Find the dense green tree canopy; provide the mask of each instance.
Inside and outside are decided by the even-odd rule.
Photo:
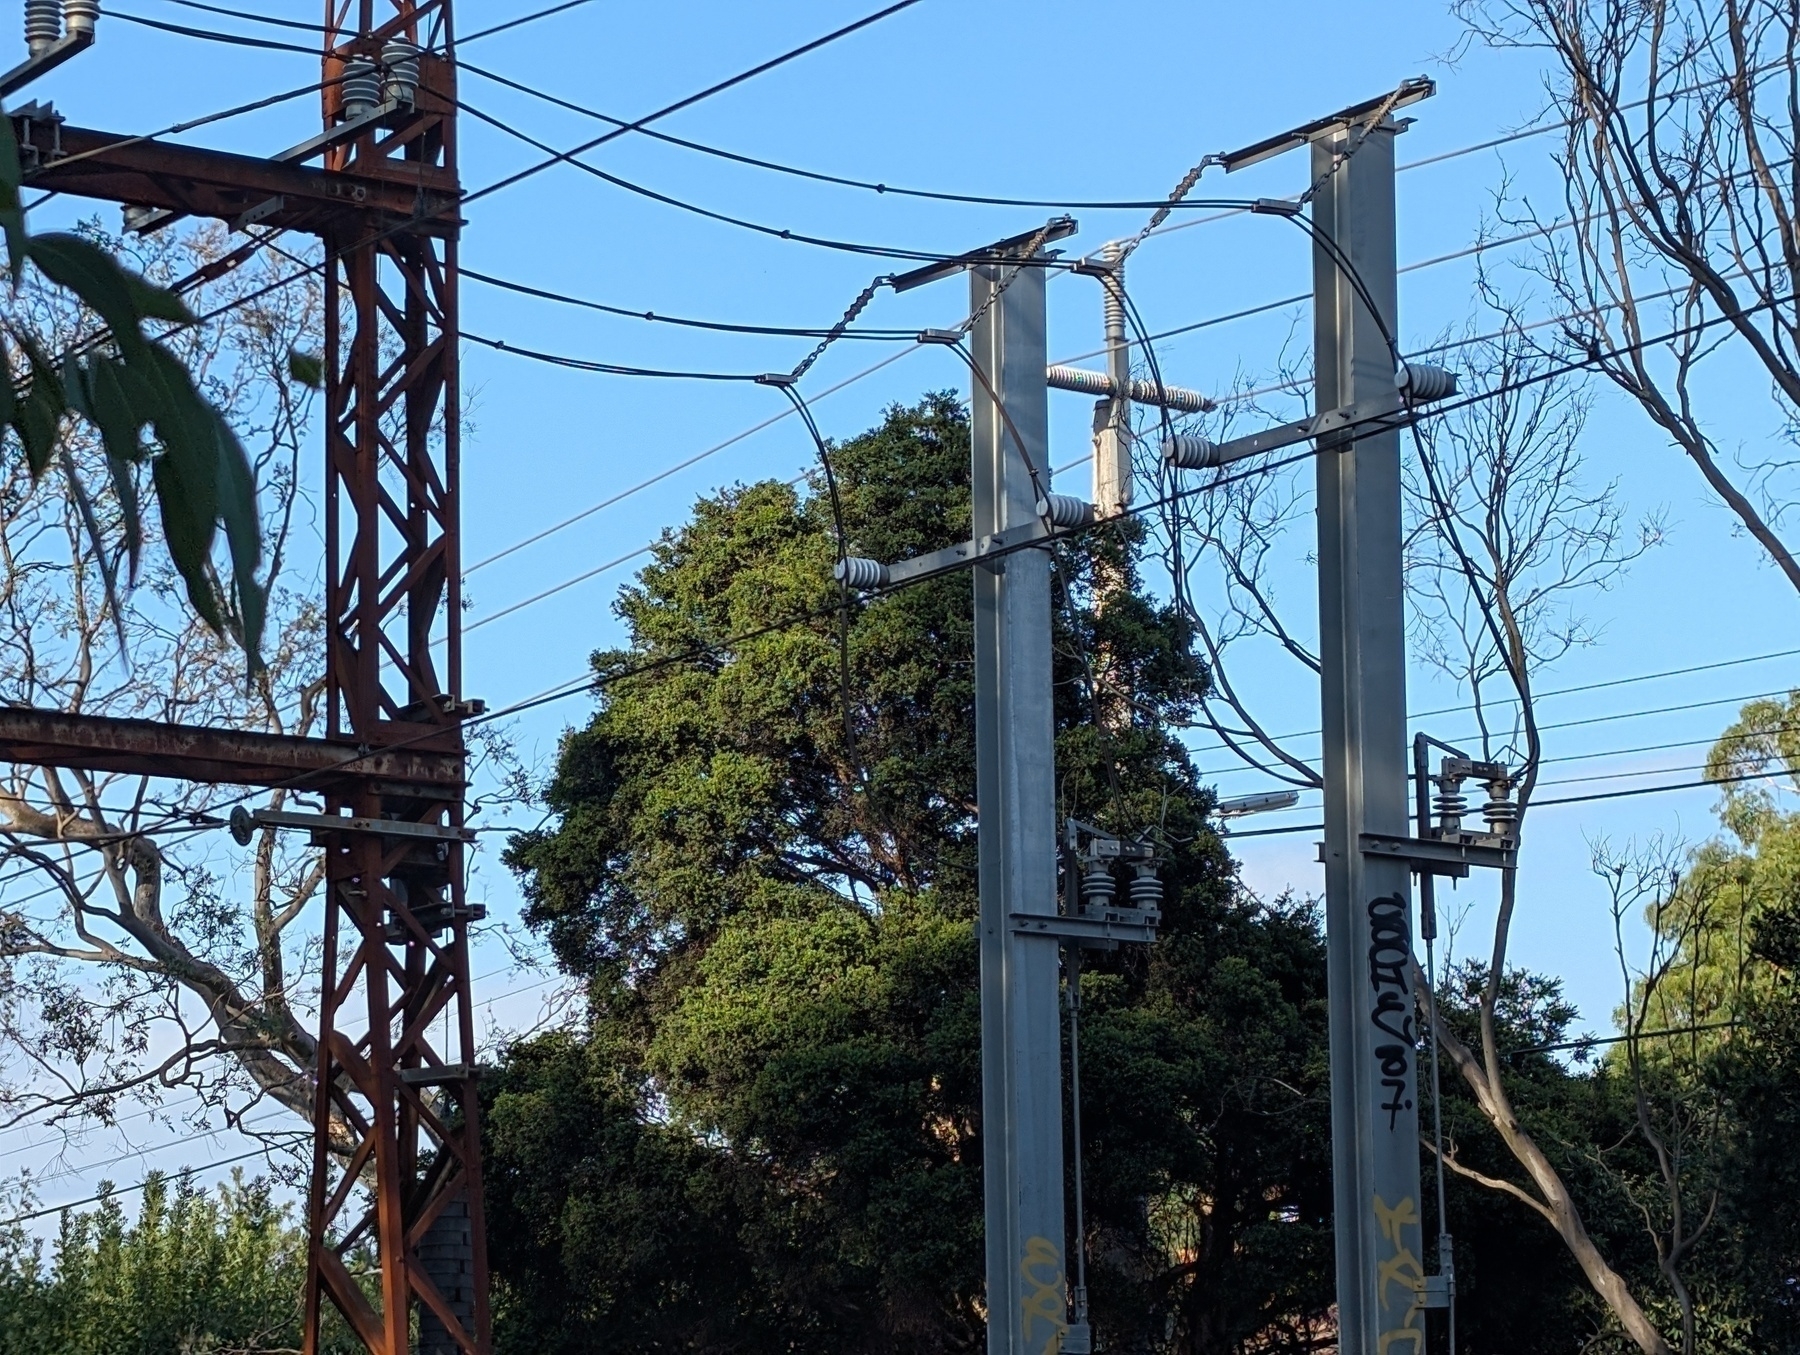
[[[66,1212],[48,1249],[15,1226],[0,1230],[0,1355],[216,1355],[290,1351],[299,1345],[306,1238],[287,1210],[273,1203],[267,1184],[236,1181],[212,1194],[154,1176],[144,1185],[135,1220],[130,1220],[118,1199],[107,1199],[91,1210]],[[362,1348],[334,1321],[321,1355],[349,1355]]]
[[[534,923],[590,989],[589,1029],[515,1048],[488,1112],[490,1204],[503,1340],[513,1350],[969,1351],[983,1341],[970,581],[951,576],[835,615],[833,520],[822,495],[764,482],[704,500],[619,602],[630,646],[594,659],[605,682],[594,718],[566,737],[548,794],[553,821],[511,846]],[[1167,927],[1155,949],[1090,954],[1084,976],[1084,1104],[1095,1323],[1114,1350],[1308,1349],[1331,1302],[1322,946],[1310,912],[1246,899],[1206,818],[1210,802],[1168,725],[1188,712],[1207,682],[1182,621],[1137,587],[1128,527],[1059,553],[1056,694],[1060,810],[1163,844]],[[944,395],[890,411],[880,426],[832,451],[849,547],[889,560],[954,543],[968,533],[968,425],[960,407]],[[734,642],[779,617],[811,612],[817,620]]]

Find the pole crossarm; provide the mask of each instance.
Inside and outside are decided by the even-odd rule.
[[[409,788],[421,797],[459,798],[466,783],[463,753],[458,749],[434,750],[416,746],[391,749],[366,749],[348,740],[291,736],[32,709],[0,709],[0,760],[38,766],[50,766],[225,784],[327,791],[373,781]]]
[[[421,165],[416,173],[384,165],[327,170],[216,150],[132,137],[68,125],[53,113],[37,110],[13,114],[14,129],[27,165],[26,182],[33,187],[153,209],[235,222],[256,210],[258,224],[319,235],[369,235],[403,224],[420,235],[449,236],[460,230],[460,190],[453,173],[439,166]]]

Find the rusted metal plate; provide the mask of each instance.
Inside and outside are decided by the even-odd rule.
[[[465,785],[463,758],[458,754],[415,747],[362,750],[348,741],[287,736],[28,709],[0,709],[0,761],[228,784],[320,788],[378,780],[455,793]]]

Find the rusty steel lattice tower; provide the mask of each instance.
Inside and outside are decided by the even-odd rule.
[[[374,1355],[405,1355],[416,1307],[421,1353],[486,1352],[489,1327],[467,933],[462,793],[364,779],[331,797],[330,812],[418,825],[418,836],[343,834],[329,844],[305,1350],[316,1351],[325,1301],[339,1309]],[[461,700],[456,216],[425,212],[394,230],[343,219],[326,230],[326,488],[329,735],[372,747],[403,745],[462,758],[461,722],[474,708]],[[327,0],[322,109],[327,129],[373,119],[365,131],[326,150],[326,170],[382,180],[419,193],[419,207],[458,199],[451,0],[390,0],[394,12],[378,16],[374,0]],[[371,1304],[344,1256],[371,1246],[380,1262],[380,1301]],[[366,1209],[351,1215],[358,1181],[373,1182]]]
[[[477,912],[464,899],[464,721],[480,709],[462,698],[458,532],[457,236],[460,225],[452,0],[327,0],[323,52],[323,133],[271,159],[81,129],[40,103],[11,115],[31,185],[122,204],[134,229],[155,230],[186,215],[222,219],[238,230],[299,231],[323,242],[326,304],[325,474],[328,731],[304,738],[31,710],[0,710],[0,760],[320,793],[328,814],[264,814],[264,820],[307,829],[328,858],[304,1348],[319,1350],[321,1324],[335,1308],[372,1355],[408,1355],[415,1342],[422,1355],[483,1355],[490,1348],[467,929]],[[357,1275],[371,1256],[378,1264],[378,1293]],[[254,241],[229,257],[238,263],[255,252]]]

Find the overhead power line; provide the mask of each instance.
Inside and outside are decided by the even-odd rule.
[[[1800,656],[1800,648],[1790,648],[1755,655],[1639,674],[1551,689],[1534,694],[1537,701],[1637,684],[1642,682],[1696,674],[1784,658]],[[1467,713],[1477,710],[1475,703],[1463,703],[1457,705],[1408,713],[1409,720],[1421,720],[1445,715]],[[1316,728],[1273,736],[1278,741],[1316,736],[1322,731]],[[1489,707],[1511,705],[1512,697],[1488,703]],[[1224,751],[1222,746],[1192,750],[1198,752]],[[1657,747],[1622,751],[1658,751]],[[1688,707],[1675,707],[1670,710],[1680,710]]]
[[[647,138],[707,156],[800,179],[882,195],[970,205],[1073,210],[1148,210],[1166,208],[1206,209],[1227,206],[1236,211],[1248,211],[1248,204],[1224,203],[1214,200],[1185,200],[1172,203],[1165,199],[1083,199],[1068,197],[1011,197],[914,188],[815,171],[735,152],[649,128],[637,128]],[[464,61],[458,61],[459,69],[544,102],[615,127],[626,127],[624,120]]]
[[[162,0],[167,4],[268,26],[325,36],[330,30],[321,24],[266,15],[205,3],[200,0]],[[461,46],[589,4],[594,0],[566,0],[562,3],[457,38],[457,46]],[[185,28],[108,9],[108,15],[206,40],[230,42],[237,36],[219,30]],[[280,49],[302,52],[315,56],[321,53],[321,46],[301,47],[278,43]]]
[[[795,414],[791,406],[618,492],[482,559],[465,569],[464,577],[583,521],[607,507],[643,491],[687,468],[747,439],[757,433]],[[916,349],[896,353],[810,398],[814,403],[868,377],[900,360]],[[646,545],[638,554],[647,553],[650,547]]]
[[[834,330],[830,326],[804,327],[757,325],[704,320],[666,315],[652,310],[638,310],[590,300],[493,276],[464,266],[460,276],[494,287],[553,302],[625,318],[719,332],[765,336],[820,338],[831,336]],[[918,331],[914,329],[845,329],[838,337],[867,340],[915,339]]]
[[[493,26],[456,39],[458,47],[550,17],[593,3],[593,0],[564,0],[562,2],[520,17],[502,22]]]
[[[644,116],[623,127],[616,128],[570,150],[519,171],[478,191],[463,200],[465,204],[533,176],[559,163],[563,156],[581,155],[630,132],[638,130],[704,100],[737,86],[912,7],[921,0],[897,0],[897,2],[770,59]]]
[[[1599,359],[1587,358],[1566,363],[1534,374],[1503,387],[1476,393],[1458,400],[1448,401],[1422,413],[1420,417],[1440,417],[1502,395],[1527,385],[1537,384],[1545,380],[1573,371],[1585,369]],[[648,546],[594,567],[505,609],[507,614],[511,614],[603,573],[647,552]],[[1600,356],[1615,356],[1630,349],[1666,341],[1683,333],[1700,331],[1723,321],[1724,317],[1711,317],[1654,338],[1642,340],[1637,344],[1611,350]],[[1283,465],[1294,464],[1309,458],[1313,454],[1310,450],[1297,456],[1269,465],[1254,468],[1242,474],[1258,474],[1267,473]],[[1177,500],[1196,490],[1180,490],[1152,504],[1143,505],[1131,511],[1135,513]],[[538,534],[537,540],[556,531],[561,527],[551,527]],[[488,620],[498,619],[497,615],[467,627],[465,631],[474,629]],[[1196,489],[1217,488],[1219,482],[1213,482]],[[596,507],[568,521],[578,520],[593,511],[598,511]],[[1304,733],[1279,736],[1284,738],[1305,737]]]
[[[1719,786],[1769,779],[1769,773],[1759,772],[1724,777],[1643,787],[1635,787],[1578,795],[1532,800],[1527,807],[1527,812],[1553,807],[1593,803],[1680,791],[1715,788]],[[1323,824],[1314,823],[1228,833],[1224,836],[1231,840],[1240,838],[1283,835],[1323,831]]]

